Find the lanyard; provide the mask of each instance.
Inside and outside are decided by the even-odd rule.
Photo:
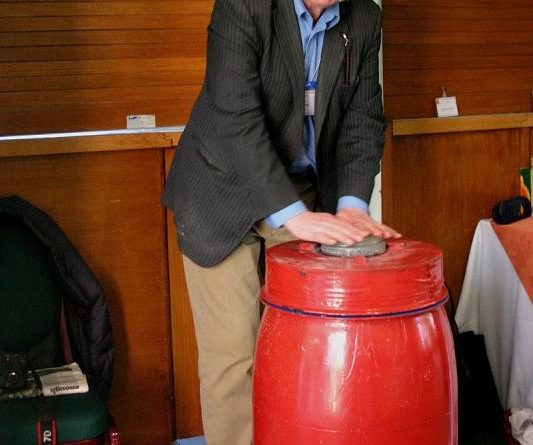
[[[317,63],[314,71],[310,79],[311,79],[310,82],[314,82],[316,84],[318,70],[319,70],[321,60],[319,59],[318,63]]]
[[[307,76],[308,81],[316,81],[317,79],[317,74],[320,66],[321,60],[321,55],[322,54],[317,51],[315,51],[315,66],[311,76]],[[314,39],[318,39],[318,33],[316,33],[311,36],[307,42],[305,50],[305,56],[307,62],[308,58],[309,51],[308,50],[310,44],[313,40]],[[311,61],[309,61],[309,71],[311,68]],[[312,42],[316,45],[317,41]]]

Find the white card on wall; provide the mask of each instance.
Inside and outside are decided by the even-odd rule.
[[[155,115],[127,115],[127,129],[134,128],[156,128]]]
[[[441,97],[435,99],[437,112],[438,117],[451,117],[459,115],[456,98],[457,97]]]

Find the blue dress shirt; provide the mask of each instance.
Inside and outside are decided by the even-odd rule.
[[[307,10],[302,0],[293,0],[295,10],[298,20],[304,55],[304,70],[306,83],[317,81],[325,32],[336,25],[339,21],[339,3],[337,2],[323,11],[317,22],[313,24],[313,18]],[[288,170],[293,173],[304,172],[310,165],[316,172],[316,157],[315,150],[316,146],[315,135],[314,116],[305,116],[304,127],[303,150]],[[280,227],[289,219],[308,210],[303,201],[298,201],[265,218],[267,222],[271,227]],[[354,196],[342,196],[338,202],[337,209],[348,207],[353,207],[368,211],[368,203]]]

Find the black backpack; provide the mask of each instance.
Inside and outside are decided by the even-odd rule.
[[[58,284],[61,294],[59,311],[62,323],[60,351],[56,339],[44,338],[31,347],[27,354],[27,366],[31,368],[40,368],[64,364],[66,348],[72,356],[67,358],[77,362],[87,378],[90,388],[98,392],[104,399],[108,399],[111,387],[114,357],[114,349],[109,315],[102,288],[93,273],[65,234],[48,215],[17,196],[0,198],[0,228],[15,229],[32,236],[35,245],[47,253],[54,282]],[[0,294],[10,292],[6,285],[0,283]]]

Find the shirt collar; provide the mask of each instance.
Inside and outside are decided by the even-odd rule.
[[[333,26],[338,22],[340,10],[339,6],[339,2],[344,0],[340,0],[324,10],[319,20],[320,21],[325,22],[326,25],[325,28],[328,29]],[[310,15],[305,6],[302,0],[294,0],[294,5],[295,11],[299,19],[303,19],[306,15]]]
[[[292,0],[294,1],[294,5],[295,11],[298,17],[301,18],[308,12],[303,2],[303,0]]]

